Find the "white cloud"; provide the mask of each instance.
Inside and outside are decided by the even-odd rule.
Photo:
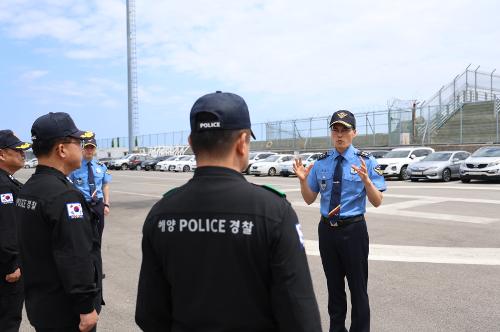
[[[495,43],[500,37],[496,24],[500,3],[486,0],[471,1],[461,0],[423,0],[416,2],[386,0],[374,1],[363,0],[349,1],[318,0],[311,3],[297,0],[222,0],[174,1],[141,0],[137,3],[137,51],[139,63],[139,92],[141,112],[161,108],[187,108],[200,93],[194,89],[182,93],[169,91],[157,77],[154,81],[141,81],[141,74],[166,70],[203,82],[203,86],[217,83],[255,98],[253,102],[262,112],[260,118],[267,116],[278,119],[284,116],[264,109],[266,101],[275,107],[281,103],[290,108],[285,116],[311,115],[341,105],[345,107],[373,105],[383,105],[392,97],[425,99],[463,70],[468,63],[482,64],[484,69],[494,69],[500,57],[500,49]],[[55,42],[55,50],[36,46],[51,55],[58,53],[72,59],[114,64],[125,59],[126,50],[125,27],[125,4],[123,0],[22,0],[3,0],[0,4],[0,22],[2,30],[12,37],[24,40],[47,38]],[[102,89],[88,87],[89,82],[70,81],[46,86],[54,94],[82,97],[91,94],[103,99],[103,105],[111,105]],[[111,85],[106,88],[119,90],[125,87]]]
[[[31,70],[23,73],[20,78],[23,81],[28,81],[28,82],[36,80],[41,78],[47,75],[48,73],[48,71],[44,70]]]

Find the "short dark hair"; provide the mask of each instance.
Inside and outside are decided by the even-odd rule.
[[[67,142],[72,138],[66,137],[57,137],[47,140],[34,140],[32,146],[33,153],[37,158],[50,155],[51,152],[54,147],[55,146],[62,143]]]
[[[242,132],[250,131],[247,129],[227,130],[221,129],[216,130],[192,131],[190,135],[192,149],[195,155],[206,154],[216,157],[224,157],[229,153],[231,148],[238,138]],[[199,113],[196,117],[196,122],[209,121],[213,121],[215,117],[212,113]]]

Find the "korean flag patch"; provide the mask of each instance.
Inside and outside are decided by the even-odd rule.
[[[66,204],[67,208],[68,216],[72,219],[84,218],[83,217],[83,211],[82,207],[80,203],[70,203]]]
[[[13,196],[12,193],[3,193],[5,194],[0,194],[0,200],[2,204],[13,204],[14,202]]]

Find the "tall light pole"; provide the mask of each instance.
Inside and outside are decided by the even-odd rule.
[[[135,0],[126,0],[127,36],[127,62],[128,84],[128,128],[129,152],[133,152],[135,145],[135,137],[138,133],[138,120],[139,116],[138,111],[137,80],[137,68],[136,45],[135,13]]]

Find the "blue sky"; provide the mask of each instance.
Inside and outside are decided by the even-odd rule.
[[[472,63],[488,71],[500,66],[500,30],[496,24],[500,5],[495,1],[431,0],[413,1],[349,1],[319,0],[311,2],[293,0],[183,1],[138,0],[136,13],[139,93],[139,135],[189,129],[189,109],[198,96],[217,90],[230,91],[244,96],[249,106],[253,122],[329,115],[335,110],[345,108],[360,112],[383,109],[392,98],[425,100]],[[96,131],[99,138],[127,136],[127,94],[125,22],[125,0],[1,0],[0,5],[0,89],[2,128],[12,128],[21,138],[28,139],[32,122],[39,116],[50,111],[64,111],[70,113],[79,127]]]

